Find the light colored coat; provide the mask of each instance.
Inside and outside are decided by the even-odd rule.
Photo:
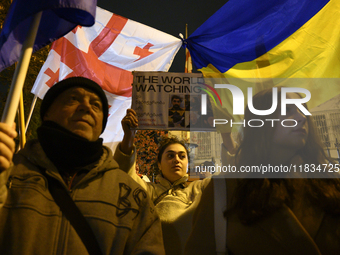
[[[118,145],[114,157],[122,170],[125,171],[145,189],[153,201],[154,201],[166,191],[166,195],[156,204],[156,210],[161,220],[162,224],[165,251],[167,255],[179,255],[183,253],[186,241],[190,234],[192,226],[192,220],[193,214],[200,200],[202,192],[208,184],[210,180],[209,178],[202,180],[193,181],[187,185],[186,184],[188,178],[187,174],[172,184],[161,175],[156,176],[159,183],[146,182],[137,175],[135,168],[136,154],[134,149],[131,155],[126,155],[120,151],[120,145]]]
[[[0,254],[40,255],[55,254],[66,254],[71,255],[88,254],[86,248],[73,228],[55,203],[47,187],[47,180],[41,173],[40,168],[46,169],[46,173],[61,182],[67,188],[58,171],[51,161],[47,158],[40,145],[37,141],[31,141],[13,158],[14,166],[1,174],[0,192]],[[90,225],[104,254],[164,254],[160,221],[152,203],[144,190],[124,172],[119,170],[110,150],[104,146],[104,152],[99,162],[87,167],[91,170],[72,188],[70,195]],[[5,185],[7,181],[8,190]]]

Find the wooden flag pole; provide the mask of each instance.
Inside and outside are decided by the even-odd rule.
[[[192,66],[191,57],[188,49],[186,47],[185,52],[186,59],[185,62],[185,73],[192,73]],[[188,37],[188,24],[186,24],[185,29],[185,39],[189,38]]]
[[[24,113],[24,107],[23,94],[23,90],[20,95],[19,107],[18,112],[19,126],[20,144],[20,148],[24,148],[24,146],[26,142],[25,122]]]
[[[3,122],[11,125],[14,122],[19,102],[28,68],[31,56],[33,51],[33,47],[41,18],[42,12],[40,12],[35,15],[33,19],[29,30],[28,35],[23,45],[18,63],[12,81],[10,90],[2,117],[1,122]]]

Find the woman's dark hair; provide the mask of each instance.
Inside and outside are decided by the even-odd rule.
[[[263,127],[259,128],[254,128],[246,125],[243,130],[243,136],[240,142],[240,145],[236,153],[236,159],[237,165],[258,165],[267,163],[269,162],[272,149],[272,144],[275,128],[270,121],[265,121],[265,119],[278,119],[281,111],[281,87],[277,87],[278,95],[278,106],[275,112],[268,116],[259,116],[252,113],[247,106],[246,108],[244,117],[245,121],[252,119],[261,119],[264,123]],[[313,163],[315,164],[327,162],[329,160],[323,149],[321,141],[316,132],[313,121],[311,116],[306,115],[309,131],[307,140],[305,146],[297,152],[302,158],[305,163]],[[253,107],[259,110],[266,110],[272,107],[272,89],[270,88],[257,93],[253,98]]]
[[[174,144],[178,144],[182,145],[185,149],[187,154],[188,160],[189,162],[189,152],[186,144],[184,140],[180,140],[175,136],[165,136],[161,138],[160,143],[158,150],[157,160],[160,164],[162,157],[162,156],[165,150],[169,145]]]
[[[249,225],[265,217],[270,215],[282,207],[284,204],[291,208],[292,202],[295,197],[295,191],[303,185],[305,199],[315,206],[321,208],[327,213],[336,216],[340,216],[340,182],[338,178],[316,179],[304,179],[300,182],[295,179],[266,179],[243,179],[239,181],[233,198],[235,202],[233,208],[225,212],[226,217],[230,212],[235,211],[242,223]]]
[[[226,216],[230,212],[235,210],[241,221],[245,224],[250,224],[258,220],[275,212],[285,204],[291,206],[296,190],[302,183],[298,182],[294,179],[264,179],[243,179],[239,180],[233,199],[235,199],[234,207],[227,211]],[[245,127],[243,131],[243,137],[240,142],[240,145],[236,153],[236,164],[238,167],[242,165],[256,165],[265,164],[269,162],[271,147],[271,143],[274,133],[274,128],[271,127],[271,123],[265,122],[263,118],[270,119],[277,119],[280,111],[280,107],[270,116],[258,116],[251,113],[247,107],[244,116],[245,120],[254,119],[262,119],[266,125],[260,128]],[[335,215],[340,215],[340,179],[336,178],[310,179],[303,179],[302,184],[305,187],[305,192],[306,198],[313,204],[321,208],[326,212]],[[308,124],[309,132],[305,146],[296,153],[302,158],[303,163],[316,165],[330,162],[323,149],[320,140],[317,135],[311,116],[306,116]],[[272,89],[268,89],[260,92],[253,97],[253,104],[256,109],[261,110],[269,109],[272,104]],[[281,105],[281,88],[278,87],[278,106]]]

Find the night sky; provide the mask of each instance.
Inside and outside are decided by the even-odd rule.
[[[179,38],[179,33],[185,34],[185,24],[188,24],[188,35],[192,33],[205,21],[227,2],[226,0],[194,1],[196,0],[156,0],[130,1],[98,0],[98,6],[111,12],[144,24],[172,35]],[[182,47],[178,52],[169,71],[172,72],[184,72],[185,52]]]

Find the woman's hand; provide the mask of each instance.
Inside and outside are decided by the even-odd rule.
[[[136,112],[132,109],[127,109],[127,111],[126,115],[122,120],[121,122],[124,133],[124,134],[131,133],[134,135],[136,131],[135,129],[138,127],[138,120],[136,114]]]
[[[222,137],[223,143],[225,147],[228,151],[231,154],[235,154],[236,150],[236,144],[231,134],[232,130],[232,126],[229,123],[234,120],[233,115],[229,113],[229,112],[226,108],[222,108],[218,103],[216,107],[215,105],[213,108],[214,115],[214,119],[221,119],[226,120],[229,122],[226,124],[217,124],[216,126],[216,130],[219,131]]]
[[[0,123],[0,173],[10,167],[15,150],[15,144],[14,139],[17,135],[17,133],[15,130],[15,125],[14,123],[12,128],[10,125],[4,123]]]
[[[136,113],[133,109],[127,109],[127,111],[126,115],[122,120],[121,122],[124,133],[124,136],[120,146],[120,150],[124,153],[130,155],[133,149],[133,142],[135,137],[136,131],[137,126],[138,128],[138,121]]]

